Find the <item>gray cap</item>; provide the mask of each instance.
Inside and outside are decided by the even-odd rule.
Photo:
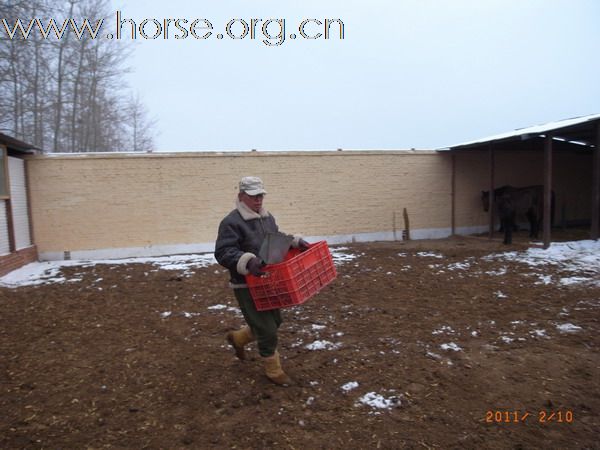
[[[244,192],[249,195],[253,196],[261,194],[267,194],[266,190],[264,189],[264,185],[262,181],[259,177],[243,177],[239,184],[239,191]]]

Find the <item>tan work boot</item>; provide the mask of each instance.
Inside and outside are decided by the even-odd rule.
[[[277,351],[271,356],[267,357],[263,357],[266,376],[274,383],[281,386],[289,386],[294,384],[293,380],[283,371],[281,367],[279,354]]]
[[[248,326],[246,326],[238,330],[229,332],[226,337],[229,344],[234,348],[237,358],[241,360],[245,360],[246,359],[244,347],[247,344],[255,340],[255,338],[251,330]]]

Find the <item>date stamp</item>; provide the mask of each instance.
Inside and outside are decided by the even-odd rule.
[[[500,424],[535,422],[542,424],[563,423],[572,424],[574,421],[574,415],[572,410],[539,410],[534,412],[517,410],[487,410],[485,416],[485,423]]]

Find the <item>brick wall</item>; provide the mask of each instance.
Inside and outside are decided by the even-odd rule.
[[[221,153],[62,155],[39,156],[28,159],[31,202],[35,240],[42,259],[62,259],[65,250],[74,258],[85,252],[112,257],[121,250],[122,255],[193,250],[212,250],[219,221],[233,208],[239,179],[246,174],[262,177],[269,192],[264,204],[276,217],[282,230],[307,236],[341,236],[345,239],[365,240],[371,237],[392,236],[395,228],[400,235],[403,228],[402,211],[407,208],[412,230],[450,230],[450,157],[443,153],[410,151],[345,152]]]
[[[6,255],[0,256],[0,277],[6,274],[11,271],[19,268],[29,263],[37,261],[38,257],[37,250],[36,246],[32,246]]]
[[[63,259],[66,251],[72,259],[134,256],[212,251],[219,222],[234,206],[239,178],[247,174],[263,177],[268,193],[264,205],[275,215],[282,231],[339,242],[401,238],[404,227],[403,208],[408,211],[412,238],[444,237],[451,234],[452,218],[452,155],[446,152],[418,151],[340,151],[336,152],[255,152],[233,153],[113,154],[84,154],[35,156],[28,159],[31,205],[35,241],[41,259]],[[480,191],[489,188],[489,161],[487,151],[464,151],[455,155],[455,226],[459,235],[487,230],[487,215],[481,208]],[[530,185],[542,183],[541,152],[519,152],[516,161],[514,152],[498,153],[496,159],[497,173],[496,184]],[[574,198],[582,190],[572,186],[572,170],[587,174],[590,165],[585,158],[565,158],[564,168],[559,165],[563,156],[556,154],[555,185],[562,199]],[[570,205],[571,215],[585,214],[585,198]]]

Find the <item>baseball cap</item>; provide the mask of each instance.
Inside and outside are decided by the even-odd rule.
[[[243,177],[239,183],[239,188],[240,192],[244,192],[249,195],[253,196],[261,194],[265,194],[268,192],[264,189],[264,185],[262,181],[259,177],[253,177],[249,176],[247,177]]]

